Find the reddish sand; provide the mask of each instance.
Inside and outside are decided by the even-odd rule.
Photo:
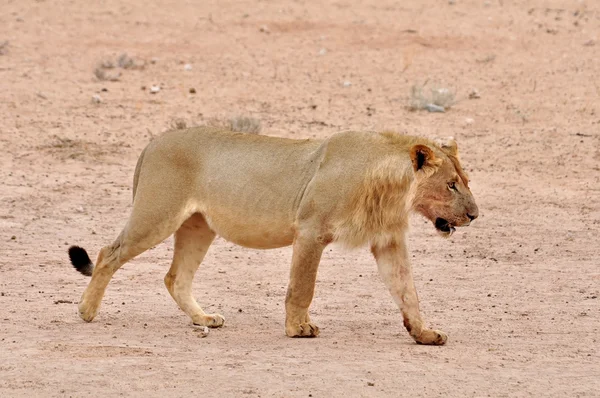
[[[425,0],[353,2],[251,1],[114,1],[95,2],[5,0],[0,9],[0,397],[126,396],[155,397],[220,396],[303,397],[370,396],[536,396],[598,396],[600,392],[600,238],[600,4],[593,0],[455,0]],[[251,251],[217,239],[197,276],[193,291],[207,311],[219,311],[228,321],[203,339],[169,296],[162,282],[172,255],[171,239],[126,265],[112,280],[97,319],[88,325],[77,316],[77,303],[88,281],[69,266],[66,250],[71,243],[85,246],[93,257],[118,234],[130,211],[132,176],[138,154],[148,141],[180,118],[190,126],[236,115],[250,115],[263,121],[263,134],[299,138],[322,137],[347,129],[375,130],[390,129],[429,137],[455,135],[480,208],[481,218],[446,241],[437,236],[431,224],[415,216],[410,237],[415,277],[426,322],[450,334],[446,347],[417,346],[403,329],[401,316],[383,285],[368,250],[328,249],[321,264],[312,314],[322,333],[317,339],[289,339],[283,334],[284,301],[291,250]],[[407,106],[412,84],[428,80],[456,90],[459,102],[446,113],[409,112]],[[118,81],[100,81],[93,75],[97,64],[125,52],[146,66],[105,71],[121,74]],[[479,99],[468,99],[471,91],[478,90]],[[151,95],[153,84],[162,89]]]

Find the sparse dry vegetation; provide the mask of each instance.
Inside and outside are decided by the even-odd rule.
[[[46,152],[60,159],[72,159],[99,158],[122,153],[124,147],[130,147],[130,145],[122,142],[101,144],[83,140],[66,138],[55,135],[49,142],[38,146],[39,150]]]
[[[225,120],[215,117],[210,117],[203,123],[204,125],[221,129],[236,132],[252,134],[260,134],[262,128],[262,124],[260,120],[249,116],[235,116]]]
[[[170,130],[182,130],[188,128],[188,125],[185,119],[180,118],[176,118],[172,120],[171,121],[169,127]]]
[[[496,58],[496,55],[494,54],[490,54],[478,59],[476,59],[476,62],[481,63],[489,63],[493,62]]]
[[[226,119],[215,117],[210,117],[198,124],[190,123],[182,118],[174,118],[169,122],[168,129],[173,130],[181,130],[198,125],[208,126],[224,130],[252,134],[259,134],[262,129],[262,124],[260,120],[249,116],[235,116],[228,119]]]
[[[94,74],[97,79],[104,81],[118,81],[121,76],[121,71],[111,71],[116,68],[125,69],[143,69],[145,66],[145,61],[136,59],[130,56],[126,53],[122,53],[116,60],[109,59],[105,59],[98,63],[97,67],[94,70]]]
[[[135,64],[135,63],[134,59],[130,57],[127,53],[123,53],[118,57],[117,62],[117,63],[120,68],[127,69],[132,68]]]
[[[228,126],[229,130],[236,132],[240,132],[254,134],[259,134],[262,128],[261,121],[255,118],[244,116],[236,116],[228,119]]]
[[[104,60],[100,62],[98,66],[99,67],[103,69],[113,69],[116,67],[113,61],[111,60]]]
[[[105,68],[104,63],[100,63],[94,70],[94,74],[97,79],[103,81],[118,81],[121,75],[122,74],[118,71],[109,71],[107,70],[111,68]]]

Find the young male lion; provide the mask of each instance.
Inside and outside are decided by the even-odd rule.
[[[69,249],[70,260],[78,271],[92,278],[79,303],[79,314],[87,322],[94,320],[107,286],[114,273],[129,260],[175,234],[175,245],[173,261],[164,281],[172,297],[197,326],[221,327],[225,320],[220,314],[206,314],[192,296],[192,279],[216,234],[241,246],[264,249],[293,245],[292,265],[286,300],[285,333],[292,337],[315,337],[320,329],[310,320],[308,309],[313,297],[318,265],[324,248],[334,241],[353,247],[369,244],[382,278],[402,313],[406,329],[418,343],[441,345],[447,341],[446,333],[426,328],[422,320],[405,242],[409,213],[413,209],[430,220],[442,235],[449,236],[454,232],[454,227],[467,225],[478,216],[478,210],[468,186],[468,180],[459,163],[456,144],[453,140],[443,146],[422,138],[389,133],[351,132],[340,133],[324,140],[297,140],[233,133],[210,128],[194,128],[168,132],[150,143],[141,154],[136,167],[133,184],[133,210],[127,223],[115,242],[101,249],[94,268],[84,248],[74,246]]]

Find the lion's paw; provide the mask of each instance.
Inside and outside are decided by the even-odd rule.
[[[78,311],[79,315],[83,320],[87,322],[91,322],[96,316],[98,311],[98,307],[96,306],[92,306],[88,305],[86,301],[82,300],[79,304],[78,307]]]
[[[225,319],[222,315],[218,314],[205,314],[193,318],[193,324],[197,326],[206,326],[212,328],[217,328],[223,326]]]
[[[447,341],[448,337],[447,334],[439,330],[424,329],[419,336],[415,339],[417,343],[427,345],[444,345]]]
[[[289,337],[315,337],[319,335],[319,328],[315,324],[308,322],[303,323],[296,325],[290,325],[286,326],[286,335]]]

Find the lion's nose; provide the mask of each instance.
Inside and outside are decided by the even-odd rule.
[[[478,218],[479,212],[479,210],[476,204],[474,203],[470,203],[470,205],[465,209],[466,211],[466,215],[470,221],[472,221],[477,218]]]

